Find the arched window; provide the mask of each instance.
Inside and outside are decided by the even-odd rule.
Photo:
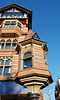
[[[12,48],[15,49],[17,45],[18,40],[16,39],[14,39],[12,44]]]
[[[11,40],[9,39],[5,42],[8,43],[9,42],[10,44]]]
[[[1,43],[3,42],[4,44],[5,40],[3,39],[2,38]]]
[[[4,44],[5,40],[3,38],[0,42],[0,49],[3,49],[4,48]]]
[[[16,39],[13,40],[14,44],[15,43],[19,41]]]
[[[24,54],[23,59],[23,69],[27,69],[32,67],[32,57],[31,52],[28,52]]]
[[[6,46],[5,47],[6,49],[10,49],[11,47],[11,40],[9,38],[6,42]]]

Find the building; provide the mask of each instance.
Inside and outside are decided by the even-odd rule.
[[[58,78],[58,80],[55,86],[55,98],[56,100],[60,100],[60,78]]]
[[[34,98],[37,100],[38,100],[41,90],[42,89],[47,86],[51,83],[53,82],[52,76],[51,75],[48,69],[48,63],[47,65],[46,55],[48,52],[47,45],[46,47],[46,42],[40,40],[40,38],[36,31],[34,34],[32,30],[32,11],[31,11],[16,4],[12,4],[5,7],[1,8],[0,9],[0,86],[1,84],[0,90],[1,98],[3,98],[3,100],[5,100],[5,96],[7,100],[14,98],[14,100],[19,100],[20,98],[25,99],[25,97],[27,98],[26,100],[29,98],[31,100]],[[21,96],[21,92],[23,93]],[[9,97],[8,95],[9,93]],[[27,96],[28,94],[28,98]],[[25,94],[26,92],[26,95]]]

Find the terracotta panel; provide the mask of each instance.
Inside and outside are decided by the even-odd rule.
[[[12,65],[12,67],[16,67],[15,68],[19,66],[17,65]]]
[[[13,70],[12,69],[11,74],[15,74],[19,71],[17,70]]]
[[[34,53],[35,56],[38,56],[43,57],[43,55]]]
[[[45,61],[43,59],[35,57],[35,60]]]
[[[23,27],[22,31],[27,32],[28,32],[28,28],[24,29]]]
[[[39,62],[35,62],[35,66],[39,67],[43,67],[44,69],[45,65],[42,63],[39,64]]]
[[[42,50],[34,49],[34,51],[42,53]]]

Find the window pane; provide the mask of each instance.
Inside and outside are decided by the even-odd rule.
[[[20,16],[20,13],[18,13],[18,16]]]
[[[24,16],[24,13],[22,13],[22,16]]]
[[[13,49],[15,49],[17,45],[16,43],[13,43],[12,46]]]
[[[2,13],[1,17],[3,17],[4,14]]]
[[[3,49],[4,48],[4,44],[1,44],[1,49]]]
[[[3,49],[4,48],[4,44],[0,44],[0,49]]]
[[[5,65],[12,65],[12,61],[10,60],[6,60],[5,63]]]
[[[25,53],[23,58],[30,57],[31,56],[31,52],[26,52],[28,53]]]
[[[5,76],[9,76],[11,73],[11,67],[5,67],[4,72],[3,76],[4,75]]]
[[[32,67],[32,62],[31,58],[27,58],[29,59],[25,59],[24,62],[24,69],[27,69]]]
[[[15,27],[15,25],[11,25],[11,27]]]
[[[0,60],[0,65],[4,65],[4,60]]]
[[[7,43],[5,47],[6,49],[10,49],[11,45],[10,43]]]
[[[9,27],[9,25],[5,25],[4,27]]]
[[[10,16],[12,16],[12,13],[10,13]]]
[[[14,16],[16,16],[16,13],[14,13]]]
[[[10,21],[6,21],[5,23],[6,25],[10,24]]]
[[[8,14],[9,13],[6,13],[6,18]]]
[[[0,67],[0,77],[2,74],[3,67]]]

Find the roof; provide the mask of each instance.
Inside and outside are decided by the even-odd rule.
[[[35,36],[36,35],[39,41],[40,38],[38,34],[36,33],[38,32],[33,33],[32,29],[31,31],[30,29],[26,37],[25,36],[25,40],[33,38],[34,39],[36,39]]]
[[[30,39],[32,38],[34,34],[32,30],[28,30],[30,31],[28,32],[26,38],[25,36],[25,40]]]
[[[9,9],[13,7],[14,8],[16,8],[23,11],[24,13],[24,11],[28,13],[32,13],[32,11],[20,6],[14,3],[12,4],[11,4],[7,6],[0,8],[0,12],[2,12]]]

